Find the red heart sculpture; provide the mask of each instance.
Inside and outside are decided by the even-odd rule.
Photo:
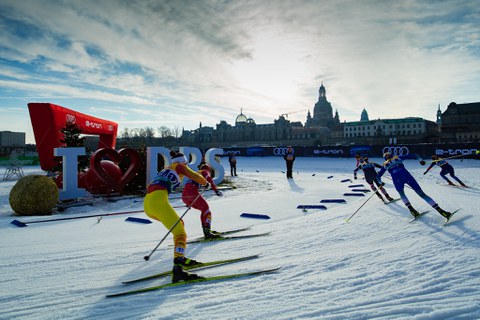
[[[93,170],[96,175],[106,186],[111,187],[108,189],[121,193],[124,188],[135,176],[138,172],[141,166],[141,160],[137,151],[133,149],[122,149],[118,152],[112,149],[103,148],[96,151],[92,156],[90,162],[90,170]],[[117,164],[127,156],[130,160],[130,165],[118,182],[110,176],[104,169],[101,164],[101,161],[105,158]]]

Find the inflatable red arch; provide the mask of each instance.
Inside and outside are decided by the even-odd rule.
[[[40,162],[41,168],[47,171],[55,166],[54,153],[54,148],[62,147],[60,140],[65,139],[60,130],[65,127],[67,122],[75,123],[81,130],[83,134],[99,135],[99,143],[98,148],[108,148],[113,149],[115,148],[118,125],[114,122],[101,119],[88,115],[50,103],[29,103],[28,106]]]

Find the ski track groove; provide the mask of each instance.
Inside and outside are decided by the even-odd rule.
[[[449,225],[442,227],[443,218],[407,187],[406,191],[415,208],[431,210],[420,220],[409,225],[410,214],[401,201],[388,205],[381,203],[374,195],[349,223],[344,222],[367,198],[347,198],[346,204],[326,204],[328,210],[303,213],[295,207],[299,204],[317,204],[321,198],[339,198],[349,188],[340,180],[352,178],[352,160],[348,158],[348,173],[337,167],[343,160],[324,166],[303,166],[300,159],[294,181],[285,181],[282,159],[274,159],[280,163],[256,173],[245,172],[233,179],[241,188],[207,200],[211,206],[216,227],[228,226],[229,219],[235,220],[236,226],[252,225],[251,233],[273,231],[269,237],[188,246],[188,255],[199,260],[260,254],[253,262],[243,262],[202,271],[206,275],[225,274],[267,267],[284,265],[278,273],[219,282],[201,284],[105,300],[104,295],[126,289],[120,282],[128,277],[171,269],[171,236],[147,262],[142,259],[166,232],[157,222],[148,226],[123,223],[124,217],[109,217],[98,224],[89,219],[33,225],[23,229],[4,226],[1,232],[9,235],[0,247],[0,255],[6,258],[0,265],[5,272],[0,277],[2,298],[0,302],[7,310],[0,318],[49,319],[176,319],[185,317],[186,312],[193,319],[225,319],[226,315],[238,319],[413,319],[417,320],[450,319],[479,319],[480,315],[478,304],[480,271],[478,254],[480,221],[469,208],[480,207],[472,191],[436,185],[409,161],[407,165],[426,193],[449,211],[463,206]],[[189,239],[201,235],[198,212],[186,216]],[[241,212],[256,212],[271,214],[271,221],[246,220],[237,218]],[[117,206],[127,204],[118,202],[104,206],[105,211],[120,211]],[[92,208],[68,208],[69,213],[88,213]],[[160,280],[147,281],[149,286],[169,281],[167,277]],[[397,197],[390,181],[386,180],[389,194]],[[475,175],[469,175],[468,184],[474,184]],[[16,287],[16,292],[9,292],[3,288]],[[281,207],[275,203],[279,198],[277,194],[281,194]],[[40,234],[53,234],[50,239]],[[467,176],[459,170],[459,177]],[[2,221],[8,224],[12,217]],[[67,234],[75,226],[74,233]]]

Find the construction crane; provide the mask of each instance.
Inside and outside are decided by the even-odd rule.
[[[292,112],[284,113],[279,116],[279,118],[285,116],[287,119],[290,114],[292,114],[302,112],[303,112],[306,110],[304,109],[295,111]]]

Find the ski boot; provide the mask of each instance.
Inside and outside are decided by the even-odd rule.
[[[389,203],[386,201],[385,200],[378,192],[377,195],[381,201],[385,204]]]
[[[448,181],[448,185],[455,186],[455,184],[450,181]]]
[[[203,227],[203,231],[205,239],[215,239],[222,238],[221,234],[217,232],[212,230],[208,227]]]
[[[174,265],[172,271],[172,283],[176,283],[178,282],[198,279],[202,279],[204,277],[199,276],[196,274],[190,273],[183,270],[184,265],[185,266],[189,267],[197,265],[201,265],[201,263],[195,260],[184,257],[178,257],[174,259]]]
[[[391,196],[387,194],[386,197],[388,201],[393,201],[394,200]]]
[[[460,182],[460,185],[464,187],[468,187],[467,188],[469,187],[462,182]]]
[[[440,214],[448,220],[449,220],[452,214],[451,213],[446,211],[442,209],[437,205],[438,206],[434,207]]]
[[[192,259],[184,257],[177,257],[175,258],[174,259],[174,265],[179,265],[183,267],[191,267],[195,266],[202,265],[202,263]]]
[[[410,205],[407,205],[407,206],[410,211],[410,212],[414,218],[416,218],[421,214],[416,210]]]
[[[182,282],[192,280],[202,279],[204,278],[196,274],[187,272],[183,270],[182,266],[178,265],[174,265],[172,272],[172,283]]]

